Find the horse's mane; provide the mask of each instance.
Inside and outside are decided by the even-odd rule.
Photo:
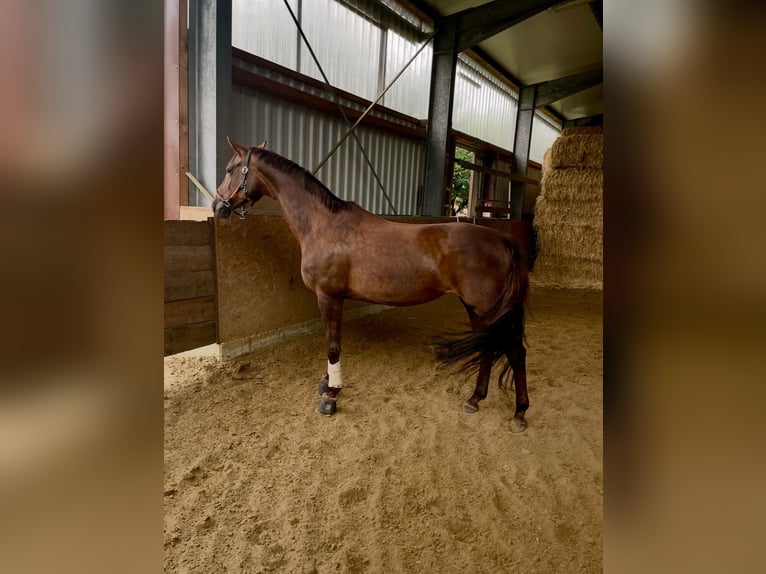
[[[277,169],[290,175],[302,176],[303,180],[303,186],[306,190],[320,198],[322,204],[333,213],[343,210],[347,210],[352,207],[352,203],[341,199],[336,196],[320,181],[306,169],[294,162],[269,150],[263,149],[255,149],[254,151],[259,160]]]

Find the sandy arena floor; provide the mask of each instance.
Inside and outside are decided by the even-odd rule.
[[[457,298],[445,298],[423,306],[394,309],[343,324],[343,389],[334,418],[317,414],[315,389],[326,365],[323,333],[301,336],[227,364],[212,358],[165,358],[165,569],[166,573],[281,572],[304,574],[338,572],[403,573],[548,573],[601,572],[603,491],[602,450],[602,292],[561,290],[532,286],[527,323],[529,396],[528,431],[511,435],[506,426],[513,413],[514,397],[499,390],[495,377],[477,415],[464,414],[461,404],[471,395],[476,381],[439,368],[431,357],[428,341],[466,323],[466,316]]]

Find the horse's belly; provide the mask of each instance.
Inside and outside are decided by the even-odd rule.
[[[403,294],[400,293],[394,294],[382,292],[375,293],[369,292],[361,293],[351,292],[347,298],[371,303],[394,306],[406,306],[417,305],[429,302],[445,294],[443,291],[428,290],[430,291],[415,292]]]
[[[369,302],[397,306],[416,305],[434,300],[444,294],[445,290],[436,276],[430,273],[417,273],[397,272],[391,270],[385,273],[378,273],[372,272],[364,276],[351,275],[348,287],[348,297]]]

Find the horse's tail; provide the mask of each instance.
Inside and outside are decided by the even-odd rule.
[[[437,360],[448,366],[466,360],[460,370],[468,372],[478,370],[482,356],[489,356],[492,365],[504,358],[506,362],[500,376],[500,385],[504,386],[508,372],[524,352],[524,322],[528,288],[528,270],[518,244],[508,236],[502,241],[511,254],[511,264],[507,276],[506,287],[493,308],[483,317],[473,330],[457,338],[441,340],[434,345],[435,355]]]

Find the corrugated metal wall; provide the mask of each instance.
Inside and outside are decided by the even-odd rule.
[[[256,145],[267,138],[269,148],[311,170],[318,164],[348,130],[341,119],[286,101],[277,99],[242,86],[233,85],[231,114],[234,122],[234,139],[246,145]],[[393,202],[398,214],[413,215],[417,213],[418,188],[422,184],[425,146],[419,141],[360,126],[356,131],[386,191]],[[317,174],[318,178],[339,197],[356,202],[373,213],[388,214],[392,212],[353,138],[349,138]]]
[[[297,70],[298,58],[298,34],[294,23],[282,0],[232,0],[232,45],[245,51],[256,54],[290,69]],[[299,0],[288,0],[292,10],[297,13]]]
[[[533,126],[530,147],[529,159],[541,163],[543,158],[544,152],[551,147],[560,134],[561,130],[561,125],[556,125],[539,113],[536,113],[533,120]]]
[[[301,2],[290,0],[291,7],[300,20],[305,34],[330,81],[334,86],[368,99],[373,100],[383,88],[399,71],[420,46],[420,42],[409,39],[392,28],[383,27],[334,0],[314,0]],[[236,47],[321,81],[321,75],[287,10],[280,0],[233,0],[232,44]],[[425,49],[384,97],[383,105],[417,118],[427,118],[428,96],[432,56],[430,46]]]
[[[516,95],[506,86],[481,69],[477,63],[461,54],[458,59],[452,119],[454,129],[509,150],[513,148],[514,128],[518,104]]]
[[[302,17],[301,24],[305,34],[330,81],[334,86],[371,100],[377,96],[379,81],[379,66],[381,55],[383,33],[380,27],[334,0],[312,0],[302,2]],[[302,43],[301,50],[300,72],[316,79],[323,79],[306,46]]]
[[[428,105],[432,59],[432,45],[428,45],[418,56],[386,94],[382,102],[385,106],[416,118],[426,119],[428,115]],[[387,44],[385,68],[385,86],[392,80],[415,53],[421,44],[410,41],[390,29],[387,36]]]
[[[458,60],[453,113],[453,128],[467,134],[509,150],[513,150],[514,130],[518,105],[518,96],[507,86],[489,74],[475,61],[461,54]],[[538,112],[534,115],[529,158],[541,163],[543,154],[553,143],[560,134],[561,128]]]
[[[334,0],[290,0],[290,5],[301,21],[305,33],[331,82],[334,86],[371,100],[419,48],[417,22],[380,24],[376,15],[366,16]],[[270,148],[311,170],[346,131],[339,119],[235,85],[232,115],[236,128],[235,137],[252,145],[268,138]],[[480,63],[462,54],[458,60],[453,117],[453,128],[508,150],[512,149],[518,98],[511,88],[484,69]],[[232,42],[234,46],[314,78],[321,77],[282,0],[233,0]],[[417,193],[422,180],[424,160],[424,143],[361,126],[357,131],[377,172],[400,214],[416,214]],[[355,201],[375,213],[390,213],[390,209],[355,143],[350,138],[318,175],[338,196]],[[384,97],[382,105],[422,120],[427,117],[432,51],[430,44]],[[544,152],[558,136],[560,129],[537,114],[534,118],[530,159],[540,162]],[[259,74],[325,98],[324,92],[268,70],[256,70]],[[237,62],[238,67],[253,69],[247,63]]]

